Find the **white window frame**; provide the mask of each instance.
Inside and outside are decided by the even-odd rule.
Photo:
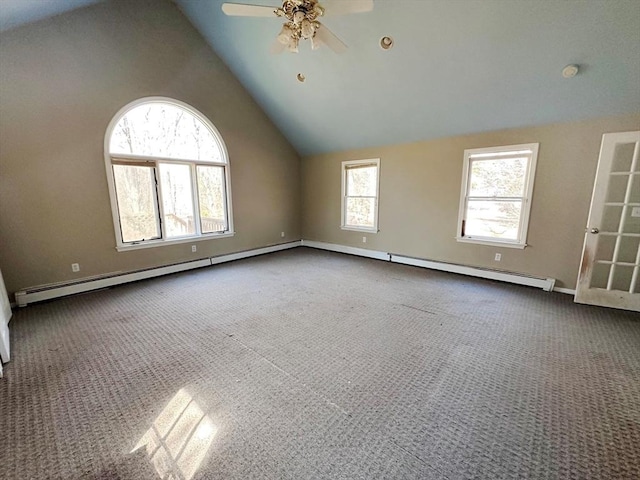
[[[341,173],[342,178],[341,199],[341,229],[361,232],[376,233],[378,232],[378,214],[380,175],[380,158],[375,159],[355,160],[344,161],[342,162]],[[375,166],[377,171],[376,182],[376,192],[374,206],[374,227],[362,227],[346,225],[347,189],[347,169],[355,167],[361,167],[363,166]],[[357,197],[360,198],[373,198],[371,197]]]
[[[117,251],[124,251],[193,242],[234,236],[229,158],[226,146],[219,132],[207,117],[193,107],[176,99],[155,96],[141,98],[129,103],[120,109],[112,119],[107,128],[104,141],[105,166],[115,233]],[[111,137],[116,126],[127,112],[141,105],[151,103],[163,103],[173,105],[187,111],[203,123],[208,129],[220,146],[221,162],[213,162],[197,160],[114,153],[110,152]],[[122,164],[129,163],[133,165],[147,166],[154,169],[156,185],[154,192],[155,207],[160,235],[160,238],[131,242],[123,242],[113,168],[114,162]],[[161,183],[159,179],[159,167],[160,163],[187,164],[191,169],[192,191],[194,203],[194,218],[195,234],[176,237],[166,238],[165,226],[161,219],[163,215],[163,207],[161,197]],[[198,165],[207,166],[220,166],[224,168],[227,223],[227,230],[223,232],[201,233],[200,212],[197,201],[198,196],[196,170]]]
[[[464,150],[464,160],[459,212],[456,241],[460,242],[480,244],[501,247],[524,249],[527,245],[527,238],[535,175],[539,144],[535,143],[524,144]],[[528,159],[524,182],[524,191],[522,197],[481,197],[497,201],[508,198],[513,199],[517,198],[522,200],[522,210],[518,230],[519,234],[517,240],[507,240],[490,237],[463,235],[463,225],[466,220],[467,203],[469,199],[469,193],[471,169],[470,165],[472,161],[484,159],[508,159],[516,156],[519,157],[526,156]]]

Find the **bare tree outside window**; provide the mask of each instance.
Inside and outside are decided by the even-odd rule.
[[[226,161],[220,142],[198,113],[174,102],[151,101],[136,106],[127,111],[113,127],[109,145],[110,170],[117,207],[118,224],[120,232],[119,243],[125,244],[225,232],[229,230],[229,212],[226,187],[228,180]]]
[[[463,195],[461,199],[459,222],[460,241],[470,240],[481,243],[493,241],[502,242],[524,248],[532,193],[538,144],[526,144],[507,147],[484,148],[465,151],[463,182]]]
[[[343,228],[351,228],[365,230],[377,230],[377,211],[378,171],[379,167],[378,162],[372,163],[368,161],[355,161],[353,162],[343,162]]]
[[[527,162],[527,158],[511,158],[509,159],[482,159],[472,160],[471,165],[469,197],[473,197],[468,203],[466,230],[466,234],[480,236],[517,240],[522,206],[522,200]]]
[[[155,182],[153,169],[148,167],[123,165],[118,164],[113,166],[116,187],[118,194],[118,207],[123,240],[127,242],[142,241],[158,238],[160,234],[156,220],[155,199],[153,193]]]

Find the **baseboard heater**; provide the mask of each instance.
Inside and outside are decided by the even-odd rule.
[[[127,272],[121,272],[85,278],[73,281],[28,288],[15,293],[16,304],[21,307],[27,306],[28,304],[51,299],[90,291],[141,280],[218,264],[292,248],[300,246],[300,240],[271,246],[223,255],[169,265]]]
[[[549,278],[538,278],[516,273],[481,268],[443,262],[433,261],[400,255],[379,251],[317,241],[302,240],[301,245],[308,247],[353,255],[398,263],[465,275],[540,288],[546,291],[554,291],[555,279]],[[573,292],[564,288],[567,293]]]
[[[389,253],[389,259],[391,262],[437,270],[471,276],[540,288],[546,291],[554,291],[555,279],[549,278],[540,278],[523,275],[515,273],[480,268],[414,258]]]

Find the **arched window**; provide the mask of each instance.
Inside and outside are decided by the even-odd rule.
[[[108,126],[105,141],[105,158],[118,250],[163,244],[190,241],[196,238],[233,235],[232,225],[229,170],[226,148],[218,132],[208,119],[191,107],[174,99],[154,97],[137,100],[121,109]]]

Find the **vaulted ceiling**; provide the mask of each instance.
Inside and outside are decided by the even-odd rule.
[[[270,54],[269,49],[283,22],[277,18],[228,17],[221,11],[222,0],[174,0],[301,155],[422,140],[439,137],[640,111],[640,1],[632,0],[375,0],[372,12],[325,18],[321,21],[349,46],[347,52],[339,55],[324,47],[313,52],[305,42],[298,53]],[[95,0],[47,0],[60,8],[90,3]],[[579,64],[580,72],[573,78],[563,78],[560,71],[568,64]],[[3,0],[2,7],[19,11],[18,5],[35,3],[28,0]],[[279,6],[278,0],[241,0],[237,3]],[[396,42],[391,50],[380,49],[380,37],[391,36]],[[21,15],[26,21],[33,20],[25,9]],[[298,73],[305,75],[305,83],[297,80]],[[3,17],[0,27],[7,28]]]
[[[94,3],[97,3],[103,0],[0,0],[0,32],[17,26],[36,21],[55,15]]]

